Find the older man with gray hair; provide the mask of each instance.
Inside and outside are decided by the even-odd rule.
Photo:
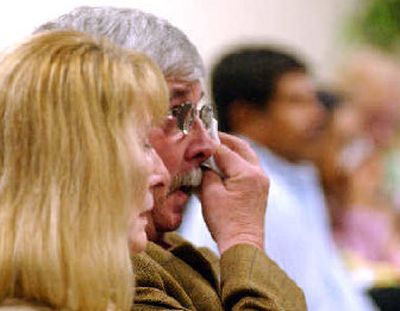
[[[122,47],[142,52],[154,60],[163,71],[170,90],[170,112],[163,124],[150,131],[149,140],[164,162],[172,177],[172,183],[166,195],[161,191],[154,193],[155,205],[148,218],[147,232],[150,242],[145,253],[133,256],[136,274],[136,292],[134,310],[172,309],[182,310],[306,310],[304,296],[295,283],[272,261],[263,252],[264,237],[263,227],[269,182],[260,167],[256,156],[247,143],[227,134],[220,134],[221,145],[217,146],[209,134],[212,110],[205,100],[203,90],[204,68],[200,55],[195,47],[181,31],[166,21],[138,10],[107,7],[81,7],[40,27],[37,31],[57,29],[71,29],[85,32],[95,36],[103,36]],[[183,209],[193,189],[198,189],[205,221],[222,254],[220,259],[207,249],[198,249],[172,231],[178,228],[182,220]],[[202,162],[213,156],[225,178],[222,178],[211,170],[201,170]]]

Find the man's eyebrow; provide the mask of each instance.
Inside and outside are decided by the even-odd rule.
[[[183,88],[179,89],[175,88],[176,89],[173,89],[170,95],[170,99],[173,99],[183,97],[188,95],[189,93],[190,95],[191,90],[186,88],[187,89]]]
[[[184,97],[191,94],[192,93],[192,89],[191,88],[183,87],[176,87],[178,88],[174,88],[170,94],[170,100],[178,99]],[[199,102],[203,99],[205,95],[204,91],[202,91],[199,99],[197,102]],[[177,105],[179,105],[178,103]],[[176,106],[175,104],[174,106]]]

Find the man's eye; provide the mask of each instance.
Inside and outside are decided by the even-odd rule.
[[[180,117],[182,113],[181,114],[181,109],[177,108],[179,107],[173,107],[175,108],[171,109],[171,116],[175,118],[179,118]]]

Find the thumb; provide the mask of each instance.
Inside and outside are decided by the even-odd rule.
[[[209,193],[209,192],[222,190],[223,186],[223,181],[220,176],[219,176],[214,172],[211,170],[207,170],[203,172],[203,176],[201,186],[201,191],[200,196],[205,192]]]

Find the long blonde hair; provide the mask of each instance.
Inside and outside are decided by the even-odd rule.
[[[0,293],[0,299],[17,298],[41,302],[55,309],[74,310],[106,310],[111,305],[117,310],[130,310],[134,283],[127,242],[127,222],[129,210],[142,204],[148,174],[142,163],[141,139],[150,123],[161,119],[167,108],[167,89],[161,73],[144,55],[122,50],[104,40],[98,40],[81,33],[69,31],[58,31],[36,35],[3,56],[0,62]],[[133,124],[138,134],[135,140],[126,140],[125,129]],[[135,150],[136,154],[128,153],[128,149]]]

